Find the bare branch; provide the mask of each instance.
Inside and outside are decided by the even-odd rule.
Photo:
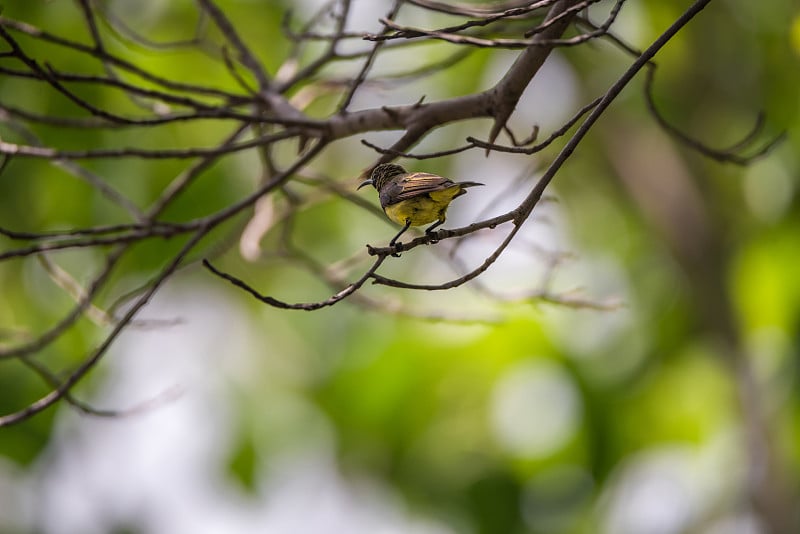
[[[363,64],[362,68],[354,78],[350,87],[339,106],[340,112],[348,109],[357,90],[364,81],[376,58],[382,46],[382,42],[377,42],[373,47]],[[383,20],[391,20],[396,16],[399,9],[402,4],[402,0],[395,0],[392,8]]]
[[[92,159],[112,158],[116,159],[132,157],[148,159],[189,159],[207,156],[220,156],[246,150],[263,145],[299,136],[299,131],[290,129],[267,135],[248,141],[209,148],[196,148],[153,150],[143,149],[133,147],[116,149],[79,150],[71,151],[25,145],[14,144],[0,141],[0,154],[4,154],[21,157],[63,160]]]
[[[220,89],[172,81],[147,71],[130,62],[103,51],[50,33],[25,23],[0,16],[0,27],[8,28],[25,34],[40,40],[58,45],[99,59],[133,74],[145,80],[156,84],[167,89],[184,92],[222,98],[234,102],[242,96],[227,92]]]
[[[277,308],[284,309],[311,311],[317,310],[321,308],[334,305],[352,294],[362,286],[385,260],[387,256],[380,256],[375,261],[371,267],[360,277],[355,281],[349,284],[343,289],[330,297],[322,301],[305,303],[288,303],[260,293],[242,280],[219,270],[215,267],[206,259],[203,260],[203,265],[211,272],[215,275],[227,281],[250,294],[258,300],[264,303]]]
[[[221,10],[216,6],[212,0],[197,0],[198,3],[214,22],[239,55],[240,61],[254,76],[258,82],[260,91],[267,92],[271,90],[271,82],[266,72],[260,62],[250,50],[239,36],[234,26]]]
[[[787,135],[786,130],[764,142],[760,147],[753,147],[763,130],[765,116],[763,112],[759,112],[753,128],[739,141],[727,148],[715,149],[702,142],[691,137],[668,122],[656,107],[653,91],[653,83],[655,72],[655,67],[651,67],[647,72],[645,87],[646,103],[651,114],[662,128],[686,146],[714,160],[725,163],[730,163],[745,166],[767,155],[774,148],[786,139]],[[752,148],[752,154],[745,155],[741,153]]]

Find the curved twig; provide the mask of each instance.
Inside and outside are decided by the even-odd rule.
[[[688,135],[669,122],[657,108],[653,91],[653,85],[655,73],[655,67],[648,69],[645,84],[645,92],[648,109],[657,122],[661,127],[684,145],[716,161],[724,163],[731,163],[742,166],[747,165],[766,155],[786,138],[788,132],[784,131],[764,142],[760,147],[753,147],[763,130],[765,118],[763,111],[758,113],[755,123],[749,132],[744,135],[742,139],[725,148],[716,149]],[[742,153],[749,149],[754,151],[749,154]]]

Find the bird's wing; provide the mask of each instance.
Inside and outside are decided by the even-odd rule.
[[[447,189],[456,184],[449,179],[433,174],[421,172],[416,172],[407,175],[399,181],[395,182],[399,187],[393,191],[393,201],[397,202],[418,196]]]

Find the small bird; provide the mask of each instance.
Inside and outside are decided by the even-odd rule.
[[[485,184],[474,182],[454,182],[438,175],[422,172],[408,173],[401,165],[385,163],[377,166],[372,170],[370,177],[359,185],[358,189],[366,185],[373,185],[378,192],[381,206],[389,219],[404,226],[399,233],[394,236],[388,246],[395,246],[396,240],[412,225],[416,226],[434,223],[425,230],[429,236],[435,228],[445,222],[447,208],[453,199],[466,193],[466,188]],[[396,246],[401,249],[401,243]]]

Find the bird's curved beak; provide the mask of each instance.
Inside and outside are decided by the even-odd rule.
[[[371,178],[362,182],[357,188],[357,190],[367,185],[373,185],[373,182]]]

